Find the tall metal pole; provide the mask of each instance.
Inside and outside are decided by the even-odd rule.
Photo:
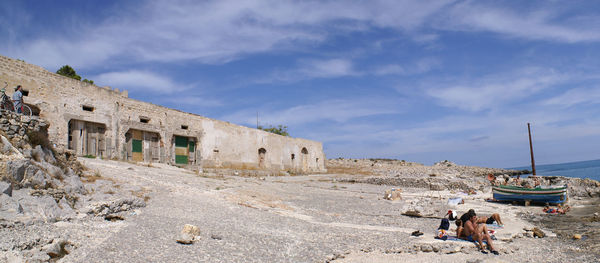
[[[530,127],[530,123],[527,123],[529,135],[529,141],[530,147],[531,159],[532,171],[532,175],[536,176],[535,164],[533,151],[532,142],[531,131]]]

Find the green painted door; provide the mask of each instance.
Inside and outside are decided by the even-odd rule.
[[[132,157],[133,161],[140,162],[144,161],[143,160],[143,149],[142,132],[137,130],[133,130],[131,131],[132,135]]]
[[[187,137],[175,136],[175,163],[178,164],[188,164],[188,156],[189,152],[188,145],[188,139]]]

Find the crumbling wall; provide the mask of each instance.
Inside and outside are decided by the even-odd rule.
[[[51,124],[48,130],[50,140],[60,148],[69,148],[69,121],[76,120],[105,125],[106,129],[104,135],[107,158],[126,159],[128,147],[125,134],[131,129],[157,133],[160,137],[160,162],[175,164],[173,136],[182,136],[192,138],[197,143],[194,155],[195,165],[203,167],[274,170],[297,172],[325,172],[325,156],[320,142],[282,136],[251,128],[245,127],[128,98],[128,94],[108,87],[99,87],[52,73],[40,67],[6,57],[0,56],[0,83],[6,81],[11,88],[19,84],[30,92],[24,102],[40,109],[40,116]],[[264,162],[261,167],[259,151],[262,147],[267,152],[262,157]]]

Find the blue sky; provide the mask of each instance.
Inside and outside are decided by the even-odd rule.
[[[527,166],[529,155],[526,122],[532,122],[536,161],[541,164],[600,159],[600,3],[595,1],[241,1],[26,1],[5,0],[0,3],[0,54],[42,66],[53,72],[68,63],[83,77],[94,80],[97,85],[129,90],[129,97],[251,127],[255,127],[257,112],[261,125],[287,125],[292,136],[322,141],[327,158],[396,158],[428,164],[447,159],[461,164],[496,167]]]

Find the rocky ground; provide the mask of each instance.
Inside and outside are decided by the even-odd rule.
[[[597,255],[584,249],[585,240],[572,241],[558,237],[546,225],[533,223],[522,216],[543,216],[539,207],[528,207],[482,202],[484,198],[491,196],[488,188],[470,195],[456,189],[432,190],[421,188],[362,182],[376,174],[355,173],[268,177],[244,177],[211,173],[198,173],[161,164],[138,165],[124,162],[98,160],[82,158],[81,162],[88,168],[88,174],[81,177],[86,193],[79,197],[78,204],[73,207],[73,216],[47,221],[3,223],[2,238],[0,250],[4,259],[16,262],[20,260],[58,260],[62,262],[375,262],[409,261],[414,262],[442,261],[447,262],[539,262],[595,262]],[[480,214],[501,213],[506,225],[504,229],[498,229],[497,242],[501,254],[497,256],[478,252],[472,243],[460,241],[441,241],[433,238],[441,217],[448,208],[464,212],[472,207]],[[440,173],[435,178],[451,172],[446,164],[444,169],[422,166],[424,179],[430,179],[430,170]],[[392,188],[401,189],[401,198],[394,201],[384,199],[384,192]],[[448,206],[447,197],[461,196],[466,204]],[[180,234],[186,224],[199,227],[190,235]],[[547,235],[543,238],[533,238],[533,227],[541,228]],[[402,215],[409,210],[418,210],[426,217],[414,217]],[[418,229],[425,234],[416,238],[409,234]],[[26,208],[22,215],[32,215]]]
[[[515,171],[463,166],[444,161],[432,166],[393,160],[328,160],[328,174],[288,176],[244,177],[235,171],[214,171],[196,172],[161,164],[140,164],[84,158],[75,159],[70,153],[31,143],[29,131],[44,128],[30,120],[3,123],[0,118],[0,129],[12,131],[10,135],[1,133],[0,232],[0,262],[317,262],[503,262],[597,262],[598,250],[590,241],[596,242],[598,233],[587,229],[598,229],[598,219],[589,211],[591,197],[598,196],[600,185],[593,181],[552,178],[553,181],[567,180],[573,189],[572,203],[577,214],[549,217],[541,212],[541,208],[485,202],[492,195],[486,177],[490,173],[502,179]],[[499,255],[481,254],[471,242],[437,240],[433,238],[442,216],[450,209],[463,213],[472,208],[480,214],[501,213],[505,226],[496,233]],[[465,204],[449,205],[448,198],[461,197]],[[544,232],[544,238],[534,238],[534,227]],[[573,231],[582,235],[582,239],[572,240]],[[418,237],[410,236],[416,229],[425,234]],[[567,225],[572,220],[578,223],[576,229]]]

